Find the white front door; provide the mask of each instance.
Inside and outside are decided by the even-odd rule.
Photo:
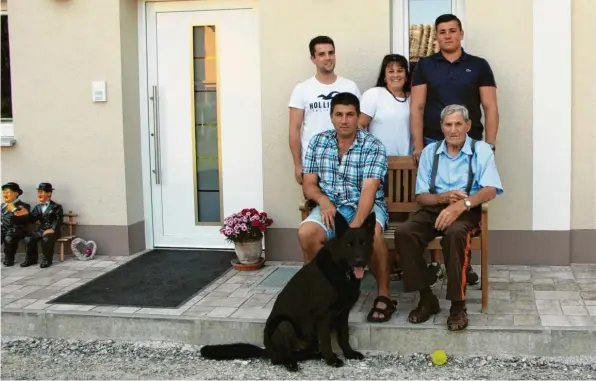
[[[263,194],[259,43],[257,10],[253,8],[229,8],[231,2],[185,1],[146,3],[148,109],[151,180],[151,197],[154,247],[227,248],[232,247],[219,232],[224,217],[245,208],[263,209]]]

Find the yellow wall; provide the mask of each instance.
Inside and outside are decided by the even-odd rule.
[[[263,146],[264,154],[264,204],[266,211],[275,217],[275,228],[294,228],[298,226],[300,215],[297,208],[302,196],[301,188],[294,180],[293,167],[288,140],[288,103],[292,89],[298,83],[314,75],[315,69],[310,60],[308,45],[310,39],[320,34],[333,37],[336,47],[337,63],[336,72],[340,75],[355,81],[362,92],[374,85],[383,55],[390,53],[390,1],[351,0],[333,0],[329,1],[311,0],[281,1],[277,0],[260,0],[259,5],[261,34]]]
[[[43,1],[37,0],[18,0],[9,2],[13,100],[17,145],[1,149],[2,182],[17,181],[25,190],[24,200],[34,201],[34,187],[41,181],[51,181],[56,187],[55,198],[69,208],[82,210],[81,223],[95,225],[127,225],[143,219],[140,157],[137,37],[137,1],[127,0]],[[390,51],[391,20],[390,1],[350,0],[306,0],[294,1],[262,0],[258,2],[261,32],[263,128],[265,209],[277,218],[275,228],[296,228],[299,221],[297,206],[303,195],[292,174],[292,164],[288,144],[288,101],[294,85],[315,74],[309,58],[308,42],[314,35],[327,34],[336,41],[338,74],[356,81],[362,93],[373,85],[382,56]],[[491,230],[532,230],[532,2],[513,0],[467,0],[464,24],[466,51],[489,60],[497,80],[501,121],[498,141],[497,160],[506,193],[493,202],[491,210]],[[596,16],[596,0],[573,0],[573,164],[572,229],[596,229],[596,107],[596,75],[591,67],[594,59],[592,24]],[[91,84],[92,80],[107,80],[108,103],[91,103]]]
[[[596,20],[596,0],[573,0],[572,11],[572,47],[573,51],[572,74],[572,160],[573,167],[572,178],[572,229],[596,229],[596,73],[593,68],[596,60],[596,51],[594,47],[594,20]]]
[[[120,49],[122,92],[122,118],[123,142],[121,142],[120,149],[124,149],[124,157],[126,197],[127,201],[126,208],[128,225],[144,220],[142,177],[142,165],[141,152],[139,82],[138,27],[138,10],[136,1],[126,0],[120,0]]]
[[[138,67],[136,56],[136,2],[129,1],[106,0],[63,1],[15,0],[10,2],[9,15],[14,125],[17,144],[12,147],[3,147],[1,152],[2,182],[17,181],[25,191],[22,199],[35,203],[35,187],[41,181],[51,182],[55,186],[54,198],[66,208],[81,212],[80,220],[83,225],[127,225],[142,219],[142,202],[137,200],[140,196],[140,152],[125,152],[125,145],[138,139]],[[95,80],[106,80],[108,101],[104,103],[92,103],[91,82]],[[134,36],[121,42],[121,28],[134,28]],[[125,164],[138,163],[138,170],[125,171]],[[127,20],[121,24],[121,12]]]
[[[296,228],[301,218],[296,209],[303,193],[293,179],[292,164],[288,143],[288,102],[293,86],[314,74],[307,47],[309,39],[318,34],[326,34],[335,39],[337,54],[337,73],[356,81],[362,92],[373,86],[382,57],[390,51],[390,2],[357,0],[343,1],[341,7],[337,1],[284,1],[264,0],[259,3],[261,25],[263,120],[265,203],[266,210],[276,216],[275,228]],[[501,119],[498,146],[497,161],[506,193],[495,201],[491,210],[491,229],[504,230],[532,230],[532,2],[511,0],[492,2],[481,0],[467,0],[466,5],[466,16],[464,25],[466,49],[469,53],[485,57],[491,64],[497,80]],[[308,27],[304,27],[304,20],[309,20]]]
[[[532,104],[533,88],[532,73],[533,69],[532,32],[532,1],[506,0],[493,1],[477,0],[466,0],[466,15],[464,27],[466,52],[486,58],[491,65],[497,81],[500,118],[496,157],[497,164],[505,192],[490,204],[490,228],[496,230],[532,230],[533,155],[532,146]]]

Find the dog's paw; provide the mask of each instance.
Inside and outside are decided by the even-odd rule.
[[[347,359],[353,359],[360,360],[364,359],[364,355],[361,353],[357,351],[352,351],[344,353],[344,357]]]
[[[344,362],[340,359],[337,357],[333,357],[335,358],[327,359],[326,358],[326,363],[331,366],[336,367],[340,367],[344,366]]]
[[[298,364],[295,362],[291,362],[289,363],[285,363],[284,365],[287,370],[291,372],[297,372],[299,369]]]

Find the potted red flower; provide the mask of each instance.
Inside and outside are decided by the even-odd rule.
[[[234,243],[238,261],[242,264],[254,264],[260,261],[263,249],[263,240],[266,229],[273,224],[273,220],[269,218],[266,212],[260,212],[253,208],[246,208],[241,211],[233,214],[224,219],[224,223],[220,231],[226,238],[227,241]]]

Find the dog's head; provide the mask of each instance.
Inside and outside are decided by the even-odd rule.
[[[364,267],[370,263],[373,251],[373,243],[375,231],[376,219],[374,211],[368,216],[360,227],[352,228],[341,214],[338,211],[335,216],[335,233],[336,239],[335,250],[332,250],[332,256],[334,261],[349,267],[353,270],[354,276],[358,279],[362,279],[364,275]]]

